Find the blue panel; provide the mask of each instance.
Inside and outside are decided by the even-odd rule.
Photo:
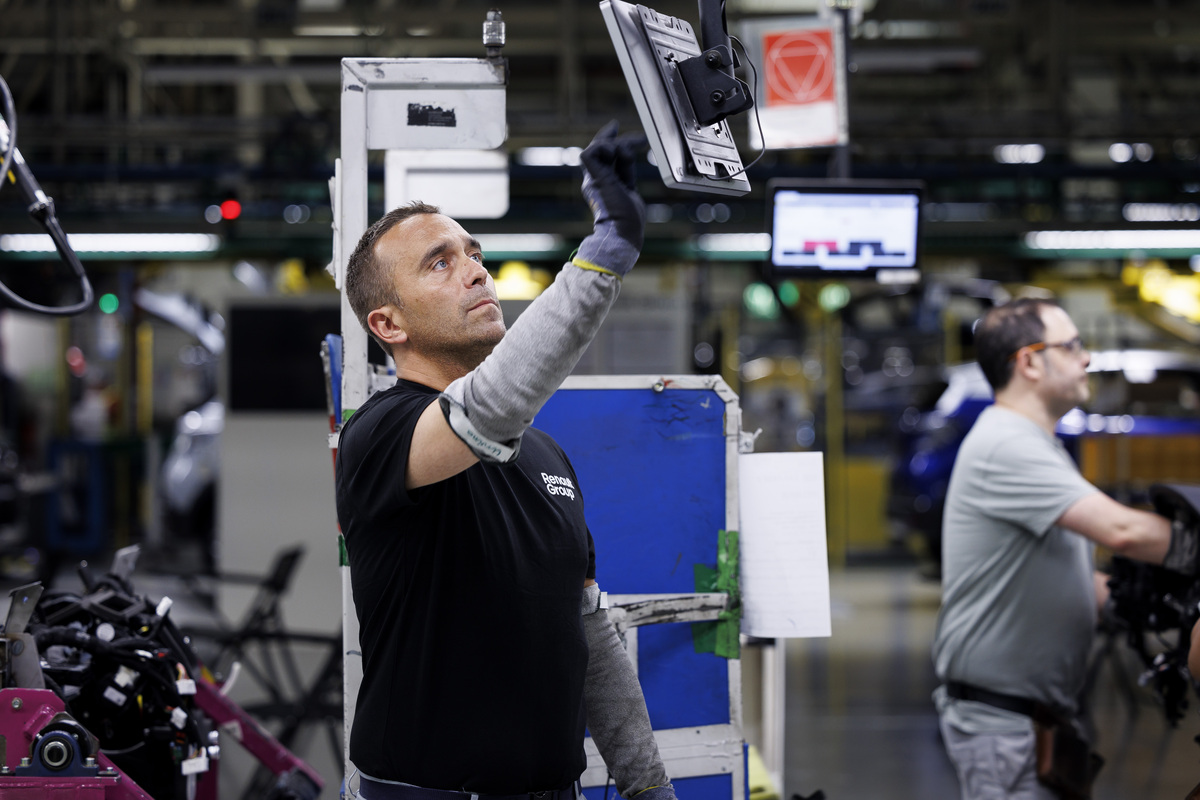
[[[658,394],[647,388],[632,390],[562,390],[552,396],[535,420],[535,426],[552,435],[570,456],[579,478],[589,523],[597,548],[597,579],[605,591],[616,594],[695,592],[693,569],[695,562],[715,566],[718,531],[724,527],[726,474],[723,420],[725,405],[715,392],[704,390],[667,390]]]
[[[715,724],[727,724],[730,720],[730,705],[727,660],[710,653],[695,653],[692,641],[691,625],[687,623],[645,626],[638,628],[638,670],[652,724],[656,730]]]
[[[330,371],[326,378],[329,383],[330,399],[333,406],[331,412],[336,423],[340,424],[342,420],[341,397],[341,386],[343,363],[343,343],[342,336],[338,334],[327,334],[324,340],[327,344],[329,349]]]
[[[726,774],[677,779],[671,781],[676,791],[676,796],[685,800],[728,800],[732,795],[732,776]],[[605,786],[586,788],[583,793],[587,800],[605,800],[606,796]],[[615,787],[610,785],[607,791],[607,800],[620,800]],[[748,793],[744,796],[749,797]]]
[[[602,589],[613,594],[694,593],[694,563],[715,566],[719,531],[725,526],[726,446],[724,435],[724,401],[712,390],[670,390],[659,393],[646,389],[561,390],[555,394],[539,414],[534,424],[554,437],[571,459],[577,473],[597,554],[597,579]],[[712,654],[695,654],[689,624],[650,625],[639,629],[639,674],[654,728],[661,729],[728,723],[730,705],[727,661]]]

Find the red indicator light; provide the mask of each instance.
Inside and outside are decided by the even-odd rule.
[[[229,199],[220,204],[221,217],[226,220],[234,220],[240,216],[242,208],[241,204],[237,200]]]
[[[66,352],[66,360],[71,373],[76,377],[82,377],[86,372],[87,367],[86,360],[80,348],[76,346],[70,346]]]

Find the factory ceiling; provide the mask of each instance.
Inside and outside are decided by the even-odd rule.
[[[489,7],[500,7],[507,25],[509,152],[536,145],[582,145],[609,118],[635,128],[639,123],[596,3],[571,0],[66,0],[0,0],[0,71],[15,95],[21,152],[58,203],[61,219],[97,229],[141,227],[204,229],[203,210],[227,195],[242,202],[248,226],[261,221],[261,239],[279,235],[282,209],[301,202],[314,209],[310,222],[285,229],[328,247],[328,180],[339,149],[340,57],[482,57],[481,26]],[[850,160],[855,176],[923,178],[928,183],[929,229],[950,241],[976,234],[1050,225],[1115,225],[1129,201],[1186,205],[1200,197],[1200,0],[1042,0],[864,0],[852,12],[848,77]],[[574,170],[524,168],[513,161],[512,210],[504,225],[583,224],[583,214],[563,214],[563,201],[576,199]],[[748,173],[755,188],[730,223],[748,230],[762,227],[762,184],[776,175],[824,176],[830,170],[831,150],[771,151]],[[732,33],[747,19],[832,13],[821,0],[728,0],[726,11]],[[643,189],[651,202],[686,208],[706,198],[664,189],[647,167]],[[1037,163],[1001,164],[998,147],[1036,143],[1043,153]],[[23,211],[13,191],[0,192],[0,229],[16,226]],[[658,0],[654,9],[697,23],[695,2]],[[747,162],[754,154],[745,143],[749,122],[733,120]],[[1113,161],[1112,144],[1129,144],[1127,157]]]

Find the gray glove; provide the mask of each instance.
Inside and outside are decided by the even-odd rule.
[[[1149,496],[1156,512],[1171,521],[1171,532],[1168,550],[1163,562],[1165,568],[1187,575],[1197,575],[1200,556],[1200,486],[1185,484],[1165,484],[1157,483],[1149,486]]]
[[[582,193],[592,210],[594,219],[593,233],[581,243],[577,258],[593,266],[601,267],[621,276],[627,274],[637,261],[644,241],[645,203],[636,191],[635,164],[637,156],[646,146],[646,137],[641,134],[617,135],[619,124],[614,120],[602,128],[580,156],[583,167]]]
[[[1172,521],[1169,548],[1163,562],[1165,568],[1188,575],[1195,575],[1197,571],[1197,561],[1200,554],[1200,531],[1177,518]]]

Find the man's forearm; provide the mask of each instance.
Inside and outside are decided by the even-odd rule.
[[[1098,491],[1080,499],[1070,506],[1058,520],[1059,524],[1082,535],[1117,554],[1150,563],[1161,564],[1166,556],[1171,537],[1170,522],[1160,515],[1128,507]]]
[[[1160,515],[1136,509],[1126,508],[1119,521],[1118,544],[1114,551],[1123,556],[1154,564],[1162,564],[1168,552],[1171,540],[1171,523]]]
[[[589,660],[584,693],[590,733],[616,785],[618,793],[627,798],[652,787],[669,786],[669,781],[654,738],[644,698],[632,666],[606,610],[583,616],[589,647]]]
[[[483,441],[497,443],[511,449],[515,458],[516,443],[542,406],[570,373],[594,337],[619,293],[620,281],[615,275],[567,264],[551,286],[530,305],[488,357],[474,370],[451,383],[443,394],[443,404],[452,403],[465,410],[466,421]],[[493,454],[468,439],[453,417],[449,417],[453,428],[481,458],[494,461],[511,460]]]

